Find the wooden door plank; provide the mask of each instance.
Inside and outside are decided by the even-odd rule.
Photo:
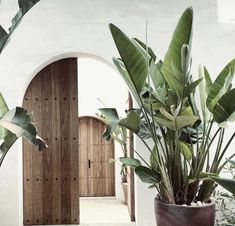
[[[78,144],[78,130],[77,126],[78,122],[78,102],[77,95],[78,97],[77,90],[77,76],[73,76],[77,74],[77,58],[73,58],[68,60],[70,61],[69,65],[69,70],[70,92],[70,122],[69,120],[70,126],[70,151],[71,173],[71,177],[70,181],[71,187],[71,223],[75,224],[79,223],[79,168],[78,161],[79,163]]]
[[[24,158],[23,171],[24,176],[23,179],[23,201],[24,199],[23,208],[23,220],[24,225],[28,225],[33,223],[33,209],[31,208],[33,205],[33,188],[32,171],[32,167],[31,169],[32,163],[32,147],[33,146],[27,145],[27,141],[23,140],[23,146],[24,144],[25,148],[23,151],[23,160]],[[24,99],[23,104],[27,109],[31,109],[32,103],[32,99],[31,95],[32,91],[31,86],[28,90],[27,95],[25,95]]]
[[[52,199],[53,205],[52,203],[53,209],[53,224],[56,224],[61,223],[61,176],[60,172],[61,166],[61,157],[60,148],[61,150],[60,141],[61,134],[60,131],[61,131],[60,124],[60,116],[61,118],[60,111],[60,77],[57,75],[61,72],[59,72],[59,67],[55,63],[50,66],[51,71],[52,83],[52,122],[51,120],[52,126],[52,134],[51,138],[52,150],[52,166],[53,170],[52,175],[53,184],[52,182],[53,190]]]
[[[42,136],[45,140],[48,146],[47,150],[42,152],[43,156],[43,177],[44,181],[43,192],[43,224],[52,224],[53,222],[53,204],[52,206],[53,201],[52,196],[53,193],[52,186],[52,141],[51,143],[52,138],[51,134],[52,130],[52,116],[51,114],[52,110],[51,105],[52,107],[52,102],[51,98],[52,94],[51,83],[52,82],[51,78],[51,74],[50,67],[47,67],[42,70],[41,75],[41,80],[42,92],[41,94],[43,118],[42,131]]]
[[[42,224],[43,222],[43,173],[42,169],[43,163],[43,156],[42,152],[40,152],[36,151],[36,147],[32,147],[32,159],[32,163],[34,167],[32,168],[33,172],[33,223],[36,224]],[[37,114],[33,115],[33,121],[36,123],[38,132],[41,134],[42,130],[42,107],[41,86],[41,76],[37,76],[33,82],[33,87],[31,94],[32,95],[33,111],[37,112]]]

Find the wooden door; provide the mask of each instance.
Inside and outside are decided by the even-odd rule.
[[[68,58],[53,63],[49,65],[36,75],[28,87],[24,97],[23,106],[33,113],[32,117],[37,126],[39,134],[43,137],[48,145],[48,149],[42,152],[35,151],[33,146],[27,143],[23,141],[23,219],[25,225],[46,224],[79,224],[79,198],[78,151],[78,134],[77,130],[78,112],[77,77],[77,58]]]
[[[79,134],[79,178],[80,196],[87,197],[115,196],[115,185],[114,164],[110,164],[110,158],[114,159],[114,145],[113,140],[109,141],[109,142],[103,139],[102,136],[106,126],[103,122],[96,118],[92,117],[80,117],[78,126]]]

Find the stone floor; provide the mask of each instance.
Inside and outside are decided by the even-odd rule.
[[[81,198],[80,201],[80,222],[81,222],[80,226],[135,226],[136,224],[132,222],[130,222],[130,219],[128,211],[127,206],[120,201],[113,198],[94,198]],[[58,225],[61,226],[68,226],[66,225]]]
[[[130,222],[130,219],[128,211],[127,206],[120,201],[115,199],[110,198],[112,199],[107,198],[109,199],[81,199],[80,202],[80,219],[81,225],[88,226],[107,226],[131,226],[136,224]]]

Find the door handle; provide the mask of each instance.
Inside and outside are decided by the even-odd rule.
[[[91,168],[91,160],[88,160],[88,167]]]

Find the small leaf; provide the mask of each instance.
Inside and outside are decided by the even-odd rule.
[[[142,165],[138,159],[127,157],[121,157],[119,158],[120,162],[122,162],[124,165],[129,166],[134,167],[134,168]]]
[[[147,167],[143,166],[139,166],[135,168],[135,172],[137,176],[141,179],[142,182],[147,183],[155,184],[160,182],[161,181],[161,177],[160,174],[157,173],[153,170]]]
[[[119,125],[123,126],[136,134],[140,131],[141,123],[140,114],[133,110],[131,111],[129,111],[127,115],[127,118],[122,119],[119,121]]]
[[[184,97],[188,97],[190,94],[190,93],[194,92],[195,88],[199,85],[202,80],[202,78],[201,78],[197,80],[192,83],[191,83],[185,87],[184,93]]]
[[[188,126],[191,126],[199,119],[198,116],[193,116],[195,115],[191,116],[184,115],[182,116],[177,116],[176,119],[176,129],[180,129]]]
[[[235,110],[235,88],[233,88],[233,89],[229,91],[220,98],[217,103],[214,107],[213,112],[212,111],[215,120],[217,123],[221,123],[227,120],[229,121],[230,120],[230,116],[232,116]]]
[[[231,88],[231,83],[234,76],[235,66],[235,59],[232,60],[232,61],[228,63],[218,76],[213,84],[211,85],[209,94],[208,95],[206,103],[209,110],[210,110],[212,113],[215,106],[219,100],[223,95],[229,91],[229,88]]]
[[[214,181],[227,190],[233,194],[235,194],[235,181],[234,179],[230,179],[217,177],[211,177]]]
[[[188,144],[183,142],[180,142],[180,144],[181,150],[186,160],[189,161],[192,159],[193,151],[192,147],[190,147],[192,146]]]
[[[202,78],[202,80],[199,85],[200,97],[201,107],[203,116],[203,120],[206,122],[208,122],[211,114],[209,110],[207,109],[206,102],[208,95],[210,91],[210,88],[212,84],[211,78],[208,71],[205,66],[200,66],[199,69],[199,78]]]

